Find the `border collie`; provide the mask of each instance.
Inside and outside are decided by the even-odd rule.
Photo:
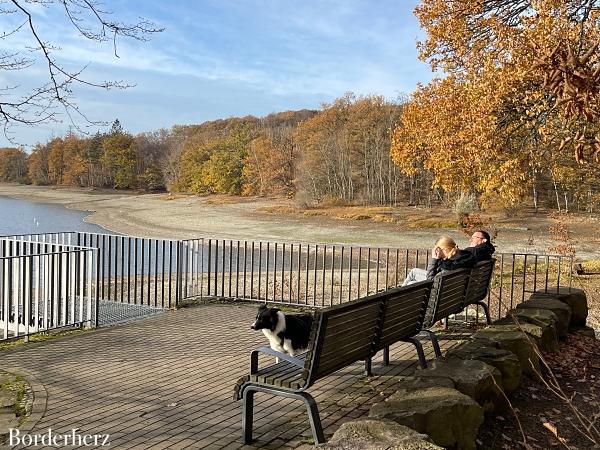
[[[285,314],[276,308],[267,308],[266,305],[260,305],[255,321],[251,326],[252,330],[262,330],[263,334],[268,338],[271,348],[277,351],[288,354],[293,356],[306,350],[308,346],[313,317],[308,314]]]

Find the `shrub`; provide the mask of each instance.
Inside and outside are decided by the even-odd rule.
[[[479,210],[479,208],[476,195],[471,193],[470,194],[466,194],[462,193],[455,202],[453,209],[453,213],[454,212],[460,225],[464,227],[467,219],[469,215]]]

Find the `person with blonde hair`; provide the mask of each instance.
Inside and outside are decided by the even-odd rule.
[[[459,249],[455,241],[451,237],[445,236],[441,236],[436,242],[434,247],[431,252],[431,257],[428,262],[427,269],[413,268],[408,274],[402,285],[403,286],[433,278],[439,273],[462,268],[472,268],[476,260],[471,253],[467,251]]]

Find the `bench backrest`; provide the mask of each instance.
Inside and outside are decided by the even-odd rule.
[[[467,284],[470,273],[470,269],[456,269],[458,270],[449,271],[436,275],[432,289],[429,306],[430,310],[427,315],[426,322],[424,326],[428,328],[437,322],[451,315],[461,311],[463,307]]]
[[[433,283],[432,279],[402,287],[391,289],[385,292],[387,295],[382,298],[384,304],[380,338],[376,344],[376,351],[385,348],[403,339],[417,335],[422,328]]]
[[[486,298],[491,281],[496,259],[492,259],[487,261],[482,261],[478,263],[472,268],[466,292],[465,299],[463,306],[465,307],[469,305],[480,301]]]
[[[313,338],[305,364],[307,380],[307,385],[311,385],[316,380],[334,372],[355,362],[372,356],[375,343],[379,335],[381,317],[382,297],[386,293],[380,293],[361,299],[320,309],[315,316],[316,327]]]

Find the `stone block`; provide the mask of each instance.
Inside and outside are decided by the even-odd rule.
[[[538,379],[540,371],[539,358],[533,345],[528,339],[524,332],[520,331],[509,331],[498,329],[493,325],[477,332],[472,336],[472,340],[482,346],[489,346],[510,351],[517,356],[521,365],[522,372],[528,376]]]
[[[416,375],[420,378],[448,378],[453,381],[456,389],[462,393],[472,398],[482,406],[486,412],[494,411],[495,406],[505,403],[501,392],[502,388],[502,379],[500,371],[494,367],[477,360],[473,360],[454,358],[439,358],[431,362],[427,369],[419,370]]]
[[[477,342],[473,341],[469,341],[461,345],[448,351],[447,356],[450,358],[455,358],[475,360],[481,361],[496,368],[500,371],[502,378],[502,385],[506,393],[515,391],[520,385],[522,374],[522,370],[520,362],[518,358],[513,352],[495,347],[484,346]]]
[[[547,297],[545,298],[533,298],[517,305],[517,309],[528,309],[532,308],[537,309],[544,309],[552,311],[558,317],[557,330],[559,338],[563,338],[567,336],[569,326],[571,319],[571,308],[565,303],[559,300],[553,298]]]
[[[390,420],[385,420],[366,418],[343,423],[327,443],[318,446],[319,449],[330,450],[378,450],[382,449],[397,450],[442,450],[442,448],[432,443],[430,437]]]
[[[434,443],[440,446],[460,449],[473,450],[477,447],[475,441],[480,426],[483,422],[483,409],[470,397],[454,389],[446,387],[430,387],[425,389],[409,390],[402,390],[390,396],[386,401],[373,405],[369,414],[370,418],[388,419],[430,436]]]
[[[571,309],[570,326],[585,326],[588,314],[588,305],[586,295],[584,291],[580,289],[572,288],[571,289],[562,287],[557,293],[555,289],[551,292],[537,291],[531,295],[530,299],[536,300],[537,299],[555,299],[567,304]]]
[[[511,320],[512,324],[502,325],[495,324],[494,328],[499,330],[512,331],[523,331],[535,342],[539,349],[543,351],[554,352],[558,350],[559,346],[558,338],[555,329],[540,326],[530,323],[520,321],[518,325]]]

